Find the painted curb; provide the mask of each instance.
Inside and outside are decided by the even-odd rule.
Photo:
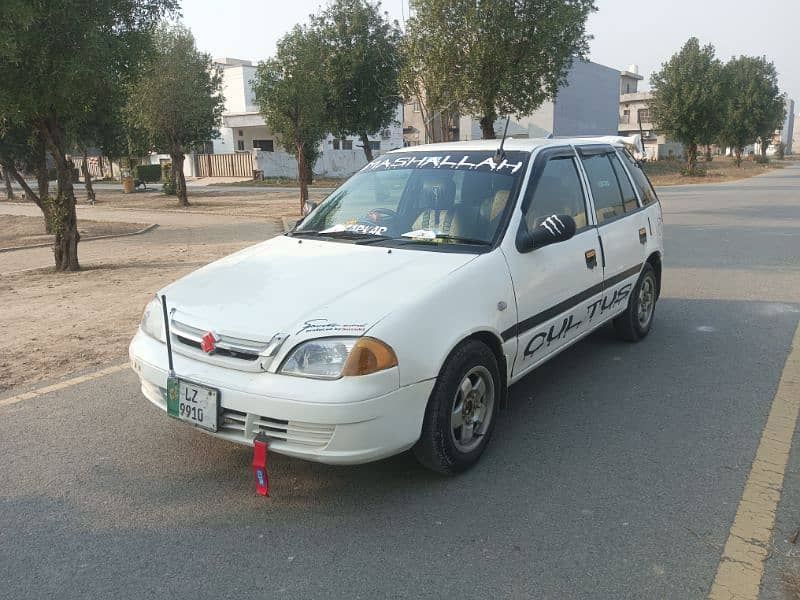
[[[140,230],[133,232],[106,235],[81,238],[80,242],[85,242],[104,239],[109,239],[139,235],[146,233],[158,227],[158,224],[152,224]],[[43,243],[23,246],[0,248],[0,253],[13,251],[47,247],[52,247],[53,243],[51,241],[47,243]]]

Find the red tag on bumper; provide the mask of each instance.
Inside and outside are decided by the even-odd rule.
[[[269,497],[269,481],[267,467],[268,444],[265,438],[259,436],[254,441],[253,464],[253,472],[255,477],[256,487],[256,492],[260,495]]]

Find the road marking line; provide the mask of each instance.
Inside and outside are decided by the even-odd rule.
[[[64,389],[86,382],[106,376],[130,368],[127,362],[122,364],[109,367],[84,375],[76,377],[54,384],[46,386],[3,399],[0,399],[0,407],[7,406],[31,399],[56,391]]]
[[[764,569],[764,562],[767,557],[790,450],[800,407],[800,323],[795,332],[793,340],[758,448],[721,559],[709,596],[710,600],[757,600]]]

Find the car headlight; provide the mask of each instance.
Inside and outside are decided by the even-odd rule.
[[[156,339],[162,341],[166,341],[164,330],[164,322],[162,305],[157,297],[146,305],[140,326],[143,332]]]
[[[291,351],[278,371],[284,374],[325,379],[336,379],[343,376],[355,376],[366,375],[393,367],[398,364],[396,356],[391,347],[376,339],[368,337],[352,338],[322,338],[301,343]]]

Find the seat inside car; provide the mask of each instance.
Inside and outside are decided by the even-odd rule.
[[[454,208],[456,187],[451,175],[436,175],[430,174],[422,183],[420,207],[421,211],[412,225],[412,229],[435,230],[444,234],[450,234],[455,214]]]

